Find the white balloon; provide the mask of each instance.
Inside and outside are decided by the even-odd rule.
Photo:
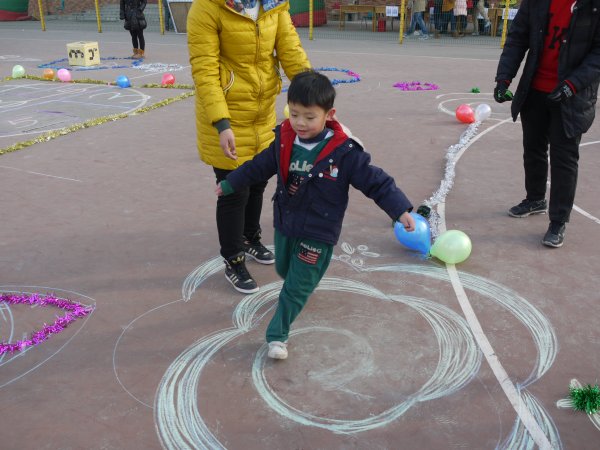
[[[482,122],[489,118],[492,112],[491,107],[487,104],[482,104],[478,105],[475,111],[475,119],[478,121]]]

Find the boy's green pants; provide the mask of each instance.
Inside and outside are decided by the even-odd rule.
[[[324,275],[328,267],[333,254],[333,245],[311,239],[295,238],[288,238],[275,230],[275,252],[276,260],[275,265],[277,273],[285,280],[279,296],[277,309],[267,328],[266,335],[267,342],[278,341],[285,342],[288,338],[290,326],[306,304],[308,298],[313,292]]]

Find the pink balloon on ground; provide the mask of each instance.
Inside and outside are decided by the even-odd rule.
[[[169,73],[165,73],[164,75],[163,73],[161,84],[164,85],[173,85],[175,81],[175,77],[171,74]]]
[[[470,105],[466,104],[461,104],[456,108],[455,113],[456,117],[460,122],[467,123],[471,123],[475,122],[475,114],[473,110]]]
[[[64,69],[59,69],[57,73],[57,77],[60,81],[65,82],[69,82],[73,79],[69,70],[62,68]]]

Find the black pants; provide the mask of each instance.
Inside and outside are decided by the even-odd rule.
[[[139,29],[141,30],[130,30],[132,41],[133,48],[139,49],[141,50],[145,50],[145,41],[143,33],[143,30]]]
[[[244,238],[250,239],[261,232],[260,222],[263,200],[263,194],[268,182],[264,182],[243,189],[227,196],[220,196],[217,201],[216,216],[221,256],[228,258],[242,251]],[[214,168],[217,184],[224,179],[232,171]]]
[[[548,94],[533,90],[528,96],[520,112],[523,132],[525,183],[527,199],[532,200],[540,200],[545,198],[548,173],[548,145],[550,158],[550,176],[551,182],[549,202],[549,218],[553,221],[568,222],[574,201],[577,183],[580,135],[570,138],[565,135],[561,113],[559,105],[549,105],[546,99]]]

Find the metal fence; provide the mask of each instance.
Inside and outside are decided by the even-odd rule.
[[[378,5],[343,5],[335,2],[329,6],[326,0],[291,0],[290,12],[301,38],[314,40],[328,39],[383,41],[396,42],[400,45],[417,46],[431,46],[441,43],[445,45],[479,45],[498,48],[503,45],[505,34],[516,11],[516,7],[503,5],[498,7],[493,3],[485,3],[485,17],[474,7],[468,9],[468,14],[464,23],[450,12],[443,13],[437,3],[432,6],[434,0],[430,0],[422,22],[415,19],[406,5],[406,0],[399,0],[400,6]],[[40,29],[96,29],[100,32],[104,31],[119,31],[123,29],[123,21],[119,19],[119,4],[115,3],[72,14],[62,14],[40,15]],[[148,4],[145,10],[145,14],[148,25],[147,32],[168,33],[185,32],[185,15],[179,14],[174,6],[182,4],[192,4],[187,0],[159,0],[158,4]],[[307,2],[309,10],[304,11],[296,6],[301,1]],[[410,33],[412,20],[415,20],[414,32]]]

